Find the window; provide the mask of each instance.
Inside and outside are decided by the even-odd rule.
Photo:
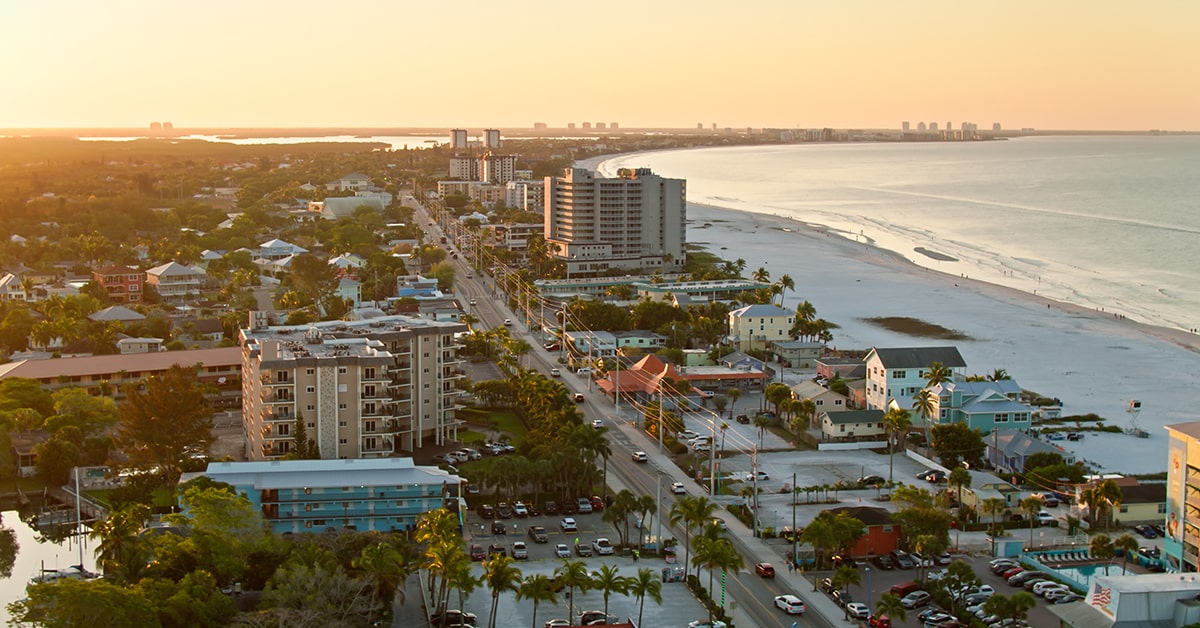
[[[364,378],[369,379],[374,379],[375,377],[376,369],[372,367],[364,368]]]
[[[315,369],[311,368],[307,368],[309,369],[306,369],[306,375],[310,375],[310,376],[315,374]]]
[[[342,420],[340,421],[339,422],[339,427],[345,427],[348,425],[347,421],[343,420]]]
[[[364,387],[364,397],[376,397],[376,387],[373,385],[369,385]]]
[[[891,377],[894,379],[904,379],[906,376],[906,372],[903,370],[897,370],[892,372]]]
[[[306,405],[306,409],[311,411],[315,409],[315,405],[311,404]],[[308,426],[312,427],[312,423]]]
[[[1166,503],[1162,503],[1157,505],[1157,510],[1158,514],[1165,514],[1166,512]]]
[[[377,439],[373,437],[369,437],[365,439],[365,448],[369,450],[373,450],[377,448]]]
[[[344,393],[348,392],[348,388],[346,384],[339,384],[338,387],[338,393]],[[343,371],[344,373],[344,369],[340,369]]]
[[[376,431],[376,421],[372,420],[364,421],[364,431],[368,432],[372,432]]]
[[[282,436],[286,436],[290,434],[290,424],[286,423],[281,423],[276,426],[277,428],[278,435]],[[285,445],[287,443],[282,443]]]
[[[277,381],[282,382],[289,382],[289,372],[285,371],[280,371],[276,373]]]
[[[307,386],[306,389],[306,393],[315,393],[315,387],[313,386]]]
[[[1009,417],[1008,413],[996,413],[994,421],[997,423],[1006,423],[1009,421]]]
[[[823,400],[818,400],[815,400],[815,405],[818,406],[818,407],[823,405]],[[665,426],[665,421],[664,424]]]
[[[841,432],[845,432],[845,425],[840,425],[839,427],[839,431]]]
[[[346,367],[338,367],[338,374],[345,374],[348,372],[347,371]]]
[[[1124,514],[1129,512],[1128,511],[1128,506],[1123,504],[1120,507],[1120,513]]]
[[[339,409],[345,409],[348,407],[346,403],[340,403],[339,405]]]
[[[312,489],[308,487],[304,488],[304,494],[307,495],[311,495],[312,491]]]
[[[348,442],[346,438],[343,438],[339,439],[339,444],[344,445]]]
[[[315,422],[308,422],[307,425],[307,427],[311,429],[315,429],[316,425]]]

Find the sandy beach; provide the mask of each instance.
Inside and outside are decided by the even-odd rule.
[[[1150,473],[1166,469],[1166,438],[1162,425],[1194,420],[1192,387],[1200,368],[1200,338],[1189,333],[1140,324],[1097,311],[1047,300],[1027,293],[953,274],[954,261],[943,261],[946,273],[918,267],[895,253],[846,239],[813,225],[767,215],[689,204],[688,240],[725,259],[745,259],[748,273],[762,266],[774,280],[786,273],[795,281],[796,293],[788,292],[784,305],[790,309],[804,299],[813,302],[820,317],[838,324],[831,347],[844,349],[955,344],[967,362],[967,373],[985,374],[1002,367],[1025,388],[1062,400],[1064,416],[1094,412],[1115,425],[1128,426],[1131,417],[1125,410],[1130,399],[1143,401],[1137,424],[1152,434],[1148,440],[1122,434],[1089,433],[1081,443],[1070,443],[1079,458],[1093,462],[1105,472]],[[863,319],[886,316],[913,317],[965,334],[970,340],[951,341],[914,337],[884,329]]]

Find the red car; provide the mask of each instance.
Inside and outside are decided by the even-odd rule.
[[[593,496],[590,498],[590,502],[594,511],[601,511],[605,508],[605,504],[602,498],[598,496]]]
[[[870,628],[891,628],[892,624],[890,618],[886,615],[874,615],[869,618],[868,624]]]
[[[1026,570],[1018,566],[1014,568],[1004,572],[1000,576],[1005,579],[1005,580]]]
[[[756,574],[764,578],[774,578],[776,574],[773,566],[769,563],[757,563],[754,568]]]
[[[484,549],[482,545],[477,543],[471,545],[469,551],[470,556],[471,560],[476,561],[482,561],[486,557]]]

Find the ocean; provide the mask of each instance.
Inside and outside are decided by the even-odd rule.
[[[976,142],[827,144],[754,146],[661,151],[616,156],[603,162],[598,169],[611,175],[617,168],[650,167],[659,175],[687,179],[688,202],[773,215],[824,226],[844,236],[891,250],[922,266],[1014,288],[1048,298],[1101,310],[1153,325],[1186,330],[1200,327],[1200,152],[1200,136],[1052,136]]]

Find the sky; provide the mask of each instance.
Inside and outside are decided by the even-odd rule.
[[[984,129],[999,121],[1006,128],[1200,131],[1200,48],[1194,31],[1200,22],[1200,1],[961,0],[660,0],[588,2],[527,0],[434,2],[410,0],[236,0],[176,1],[0,0],[0,128],[144,128],[152,121],[171,121],[177,128],[248,127],[531,127],[538,121],[558,129],[570,122],[618,122],[622,128],[767,127],[899,128],[901,121],[974,122]]]

